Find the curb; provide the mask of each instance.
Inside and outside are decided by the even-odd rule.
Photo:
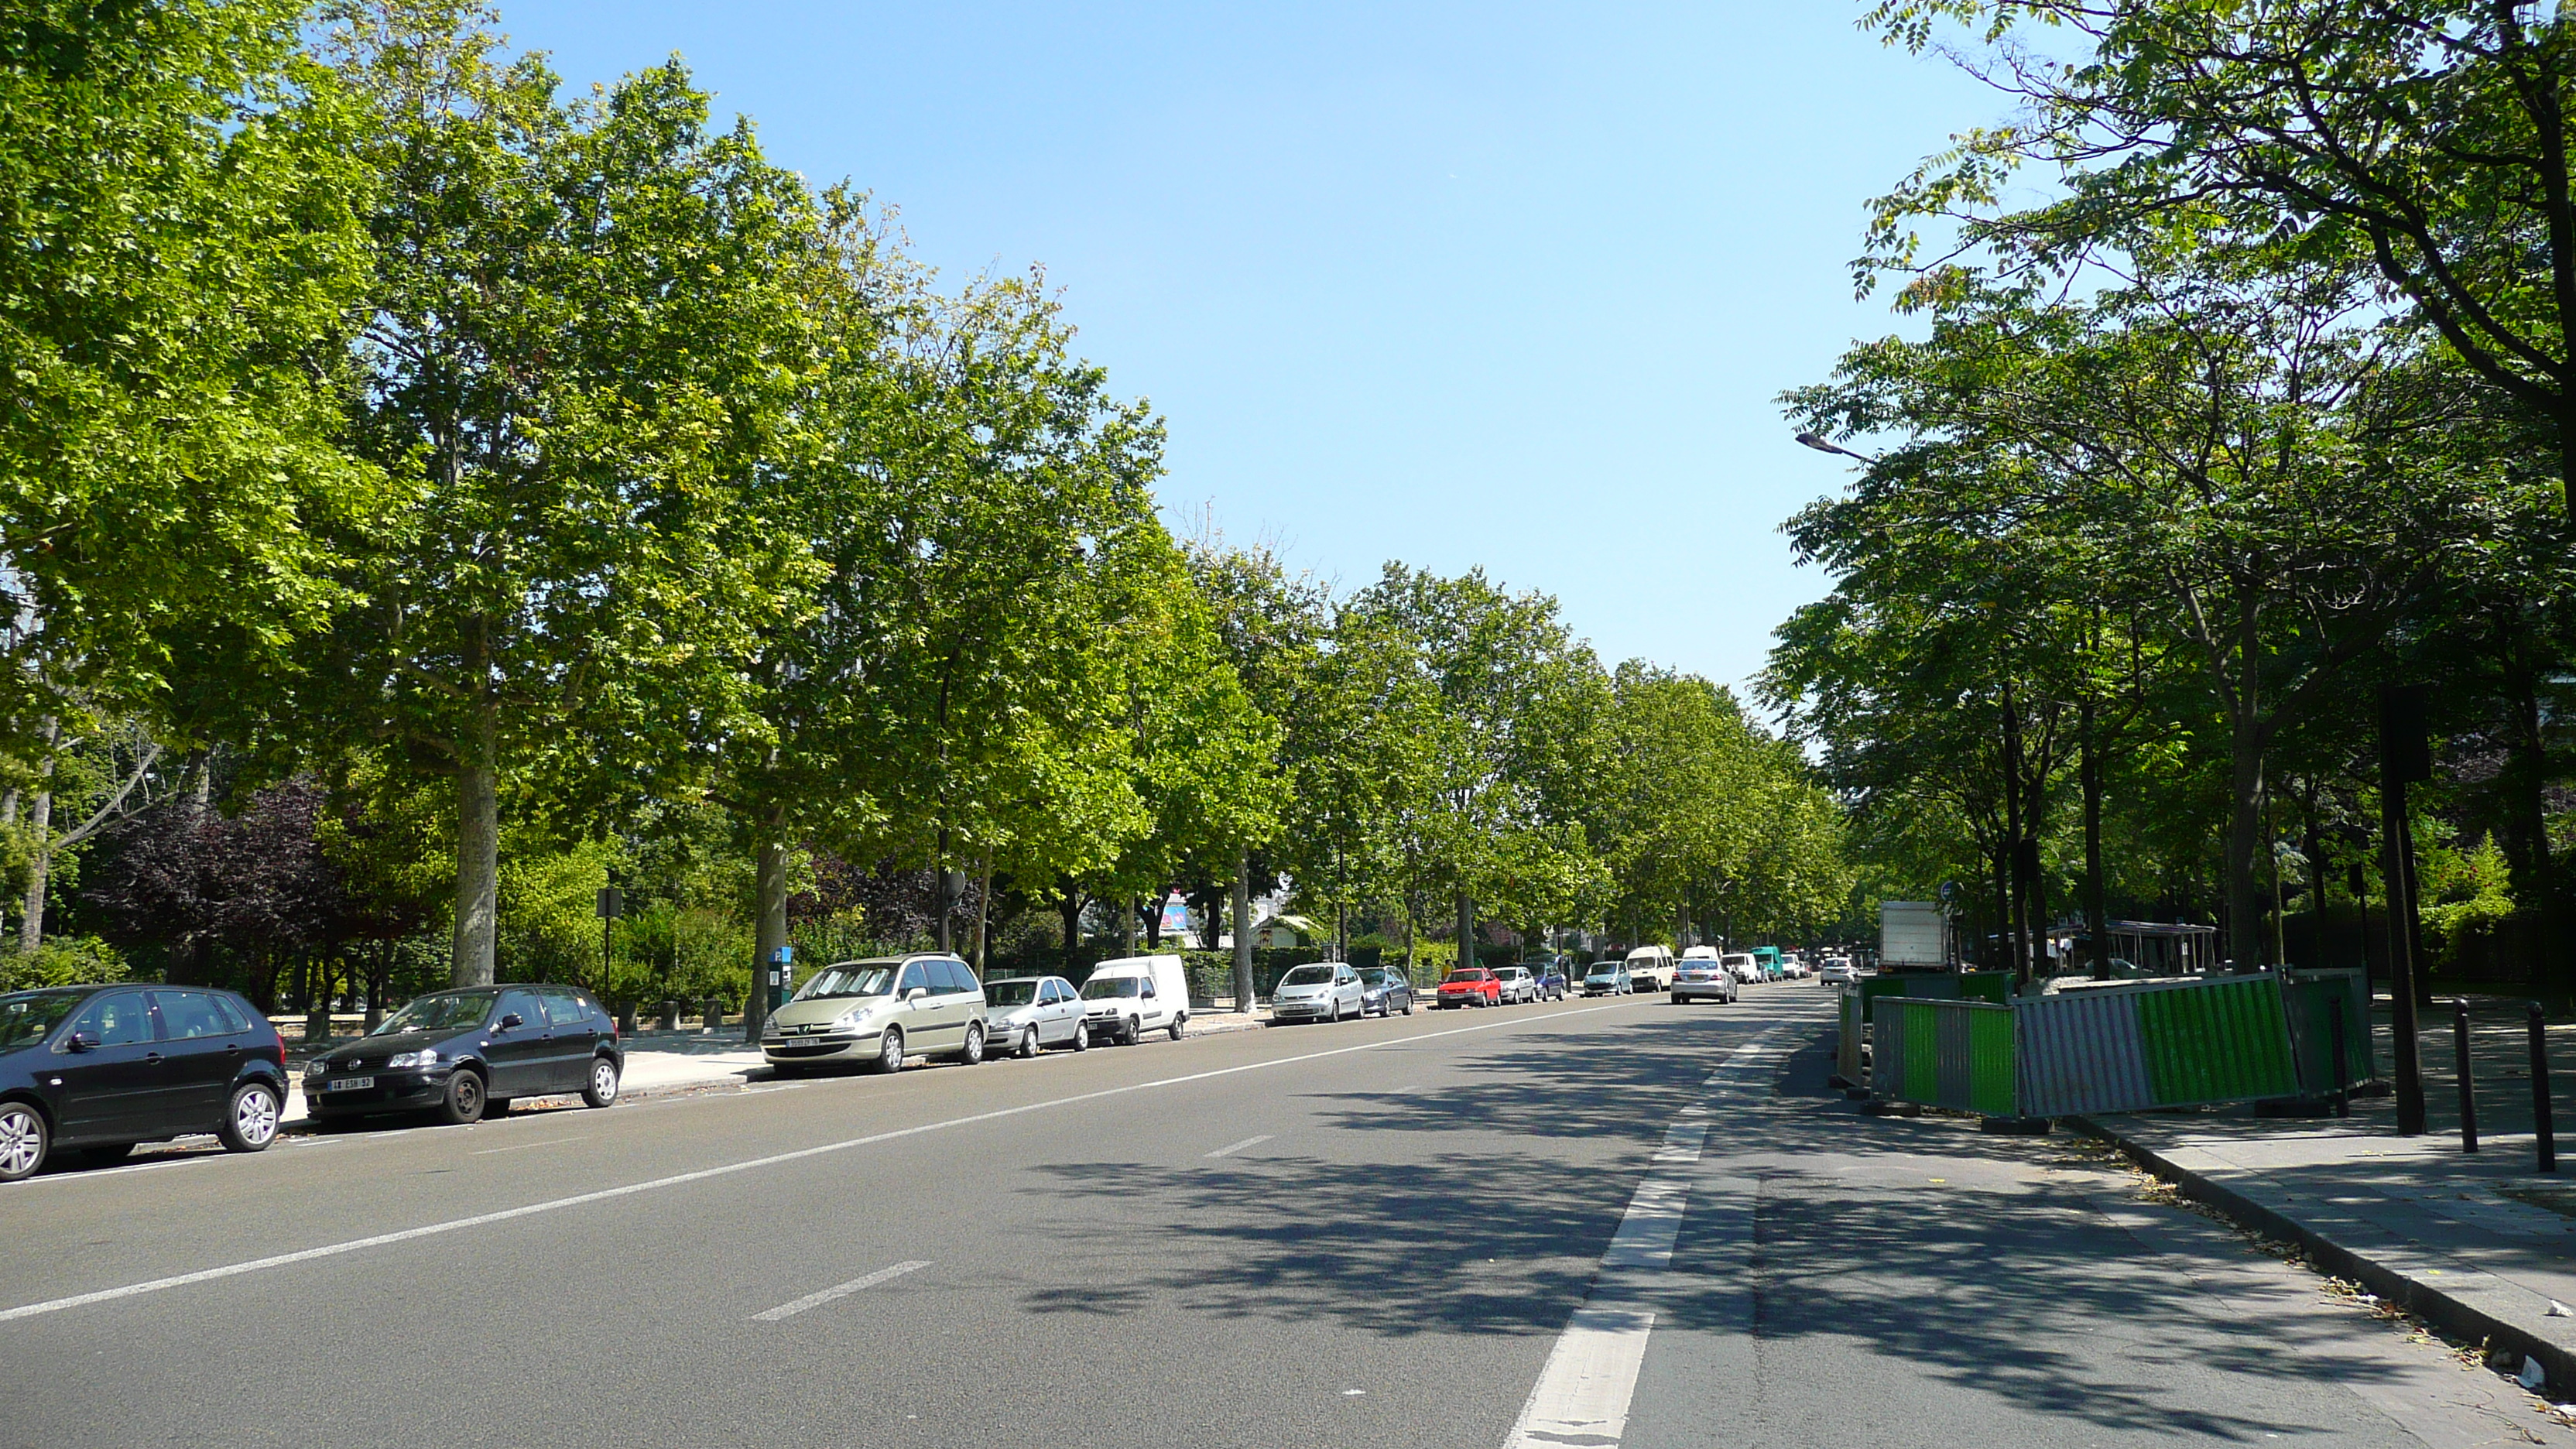
[[[2576,1354],[2427,1282],[2361,1254],[2306,1226],[2089,1118],[2061,1119],[2072,1129],[2112,1145],[2136,1165],[2172,1185],[2184,1195],[2212,1207],[2245,1228],[2296,1245],[2322,1270],[2355,1282],[2458,1339],[2480,1344],[2488,1356],[2502,1350],[2539,1361],[2547,1376],[2543,1390],[2556,1389],[2561,1395],[2576,1387]]]

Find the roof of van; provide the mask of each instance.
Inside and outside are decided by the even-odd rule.
[[[1183,964],[1180,955],[1167,953],[1104,960],[1093,967],[1093,975],[1116,970],[1140,970],[1149,966],[1168,964],[1177,967]]]

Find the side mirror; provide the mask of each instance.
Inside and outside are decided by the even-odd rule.
[[[516,1012],[503,1015],[497,1024],[497,1029],[503,1031],[515,1030],[524,1024],[524,1018]]]
[[[98,1049],[102,1043],[101,1037],[95,1032],[78,1031],[71,1034],[66,1040],[65,1045],[68,1050],[75,1053],[82,1053]]]
[[[928,989],[922,986],[916,986],[906,991],[905,998],[907,1003],[920,1001],[926,999],[929,994]]]

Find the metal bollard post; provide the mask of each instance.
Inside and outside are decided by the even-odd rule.
[[[723,1009],[718,999],[710,998],[703,1003],[702,1016],[705,1029],[711,1032],[721,1030],[723,1025]]]
[[[680,1021],[680,1006],[676,1000],[666,999],[661,1004],[660,1020],[662,1028],[667,1031],[675,1031],[679,1029]]]
[[[2466,998],[2454,998],[2455,1057],[2459,1102],[2462,1149],[2464,1153],[2477,1153],[2479,1149],[2472,1070],[2470,1024]]]
[[[2553,1175],[2556,1165],[2545,1017],[2541,1003],[2533,1002],[2528,1005],[2528,1031],[2534,1119],[2536,1172]]]
[[[2349,1100],[2348,1059],[2344,1013],[2339,1002],[2329,1019],[2330,1044],[2332,1055],[2331,1077],[2337,1118],[2348,1118],[2350,1113]]]

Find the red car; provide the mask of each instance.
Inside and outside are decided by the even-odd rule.
[[[1438,985],[1434,1004],[1441,1008],[1500,1005],[1501,983],[1493,970],[1482,968],[1459,968],[1450,972]]]

